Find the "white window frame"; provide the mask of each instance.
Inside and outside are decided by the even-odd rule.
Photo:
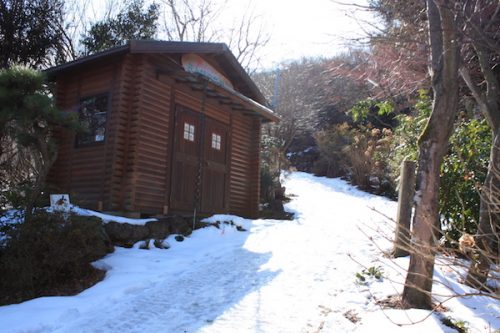
[[[212,148],[217,150],[221,150],[221,143],[222,139],[221,135],[220,135],[216,133],[212,133]]]
[[[184,133],[183,138],[188,141],[194,142],[195,136],[195,127],[194,125],[187,122],[185,122],[184,125]]]

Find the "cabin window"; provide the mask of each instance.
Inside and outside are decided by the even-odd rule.
[[[190,141],[194,141],[195,127],[194,125],[188,123],[184,123],[184,139]]]
[[[108,107],[108,94],[102,95],[87,97],[80,101],[79,114],[79,118],[80,122],[84,128],[83,132],[77,135],[77,145],[84,145],[102,142],[105,140],[105,131]]]
[[[221,150],[221,136],[217,134],[213,133],[212,134],[212,148],[217,150]]]

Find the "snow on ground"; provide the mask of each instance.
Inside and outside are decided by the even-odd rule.
[[[116,248],[115,252],[97,262],[96,266],[108,269],[105,280],[74,297],[43,297],[19,304],[0,307],[0,332],[194,332],[374,332],[457,332],[441,323],[438,316],[446,316],[465,321],[472,332],[492,332],[500,327],[499,304],[485,298],[453,299],[444,304],[451,310],[441,315],[435,315],[423,310],[381,310],[375,301],[401,291],[403,287],[390,281],[404,281],[402,270],[408,263],[408,257],[392,261],[384,258],[380,250],[389,250],[390,244],[384,236],[391,227],[382,214],[395,217],[396,202],[358,191],[341,180],[321,178],[302,173],[293,173],[285,181],[287,193],[295,195],[286,209],[297,213],[294,221],[260,220],[252,221],[233,216],[213,216],[211,221],[232,221],[249,231],[240,232],[230,225],[221,224],[221,229],[207,228],[195,232],[182,243],[168,238],[171,248],[167,250],[152,249],[148,250]],[[456,290],[467,291],[466,287],[457,283],[455,273],[438,265],[435,277]],[[382,281],[367,276],[365,283],[357,282],[356,274],[361,272],[364,267],[381,267]],[[436,285],[435,291],[449,295],[447,287]],[[420,322],[413,325],[404,325],[411,322]]]
[[[84,216],[94,216],[100,218],[105,223],[112,222],[110,221],[121,223],[126,223],[136,225],[144,225],[148,222],[157,220],[154,218],[149,218],[143,219],[129,218],[125,217],[106,214],[88,209],[84,209],[73,205],[69,205],[69,212],[79,215]],[[45,209],[50,212],[55,210],[51,207]]]

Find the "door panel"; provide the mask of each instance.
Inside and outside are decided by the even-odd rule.
[[[174,150],[172,168],[170,206],[172,210],[191,211],[195,208],[204,213],[221,213],[226,211],[227,201],[226,187],[228,175],[227,166],[228,136],[229,130],[227,126],[222,123],[181,106],[176,106],[174,138]]]
[[[203,212],[224,212],[227,200],[226,195],[227,167],[227,161],[228,127],[221,123],[210,118],[206,118],[204,126],[204,158],[202,178],[202,194],[201,207]]]
[[[190,211],[194,209],[197,192],[197,188],[200,158],[201,121],[199,115],[180,106],[176,106],[176,111],[174,137],[174,149],[171,188],[170,205],[173,210],[186,210]]]

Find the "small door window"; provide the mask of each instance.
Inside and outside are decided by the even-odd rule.
[[[184,139],[190,141],[194,141],[195,127],[194,125],[188,123],[184,123]]]
[[[217,150],[221,150],[221,136],[217,134],[213,133],[212,134],[212,148]]]

